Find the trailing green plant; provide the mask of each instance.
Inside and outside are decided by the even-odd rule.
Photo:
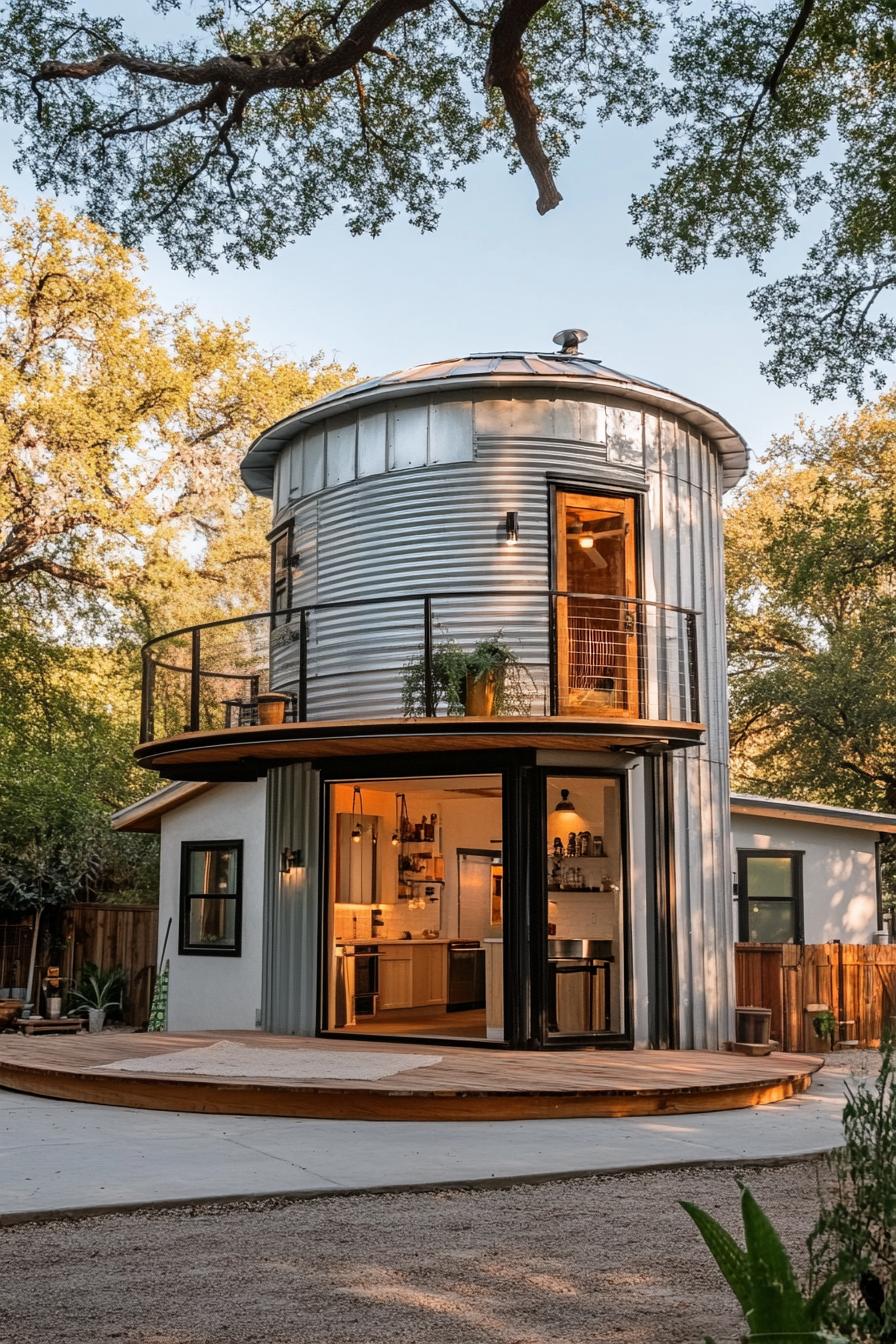
[[[836,1017],[830,1009],[826,1009],[814,1016],[812,1020],[813,1028],[817,1036],[827,1040],[833,1049],[834,1036],[838,1025]]]
[[[460,645],[448,636],[433,648],[431,663],[434,707],[437,711],[444,701],[447,715],[463,715],[465,708],[465,687],[467,664],[467,657]],[[403,668],[402,707],[405,718],[426,716],[426,669],[425,656],[423,652],[408,661]]]
[[[474,681],[493,680],[495,694],[494,711],[496,715],[524,715],[529,712],[536,685],[531,675],[499,630],[495,635],[479,641],[469,654],[451,637],[442,640],[432,651],[432,675],[434,704],[437,711],[443,701],[448,715],[464,715],[466,706],[466,689],[468,676]],[[421,652],[403,667],[402,706],[405,717],[420,717],[426,714],[426,672],[425,655]]]
[[[72,1001],[69,1011],[69,1016],[92,1009],[108,1010],[122,1007],[122,997],[114,998],[115,994],[121,996],[127,981],[126,973],[120,965],[103,972],[95,963],[85,962],[81,969],[76,986],[69,997]]]
[[[691,1203],[682,1200],[682,1206],[691,1217],[741,1306],[749,1331],[745,1338],[772,1341],[795,1339],[833,1344],[844,1344],[844,1337],[825,1333],[825,1308],[837,1280],[830,1275],[808,1297],[801,1289],[786,1251],[775,1229],[746,1186],[742,1185],[741,1209],[746,1247],[742,1249],[731,1235],[712,1216]]]
[[[840,1286],[827,1305],[826,1321],[849,1339],[893,1344],[896,1339],[896,1047],[891,1036],[881,1046],[881,1066],[873,1088],[864,1084],[847,1089],[848,1097],[843,1114],[844,1143],[826,1159],[833,1192],[823,1199],[822,1211],[809,1240],[810,1264],[814,1283],[834,1278]]]

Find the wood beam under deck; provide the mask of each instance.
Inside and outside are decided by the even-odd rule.
[[[135,752],[137,763],[170,779],[219,781],[256,779],[274,765],[345,757],[542,749],[576,752],[628,751],[646,755],[701,744],[705,729],[703,724],[614,718],[535,717],[498,719],[466,716],[454,718],[310,721],[277,725],[256,725],[187,733],[141,745]]]

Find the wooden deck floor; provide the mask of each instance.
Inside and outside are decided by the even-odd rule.
[[[755,1059],[725,1052],[673,1051],[612,1051],[518,1052],[411,1044],[305,1039],[250,1032],[151,1035],[119,1033],[74,1037],[0,1035],[0,1087],[73,1101],[141,1108],[227,1114],[359,1119],[421,1120],[512,1119],[668,1114],[735,1109],[781,1100],[807,1089],[822,1061],[816,1057],[783,1053]],[[114,1072],[97,1066],[210,1045],[227,1040],[250,1047],[305,1052],[382,1052],[408,1054],[408,1069],[378,1081],[304,1079],[299,1081],[251,1076],[228,1078],[169,1073]],[[439,1063],[415,1068],[413,1056],[440,1055]]]

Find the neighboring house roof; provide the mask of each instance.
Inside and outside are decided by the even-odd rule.
[[[748,451],[745,440],[722,416],[707,407],[654,382],[605,367],[601,361],[575,354],[519,352],[496,352],[442,360],[397,371],[338,390],[293,413],[266,430],[251,445],[240,467],[246,486],[258,495],[272,496],[274,463],[280,451],[301,429],[324,418],[377,401],[436,391],[460,393],[463,389],[485,387],[510,391],[520,387],[532,387],[546,391],[548,387],[575,388],[635,399],[679,416],[712,440],[723,467],[724,488],[734,485],[747,471]]]
[[[844,808],[802,801],[770,798],[755,795],[731,794],[731,814],[804,821],[817,824],[896,834],[896,815],[879,813],[871,811]]]
[[[159,832],[161,827],[161,816],[197,796],[213,788],[214,784],[203,782],[175,782],[140,800],[114,813],[111,818],[111,826],[114,831]]]

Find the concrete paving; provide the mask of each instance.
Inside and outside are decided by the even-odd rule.
[[[75,1104],[0,1091],[0,1223],[36,1216],[272,1195],[301,1197],[440,1185],[501,1183],[663,1166],[791,1159],[828,1150],[838,1144],[845,1085],[851,1076],[874,1076],[878,1056],[870,1051],[866,1057],[831,1058],[805,1095],[781,1103],[746,1110],[663,1118],[447,1123],[358,1122],[209,1116]]]

